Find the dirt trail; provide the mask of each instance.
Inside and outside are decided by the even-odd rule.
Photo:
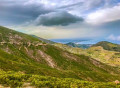
[[[22,87],[23,88],[37,88],[35,87],[30,85],[30,83],[24,83]]]
[[[0,84],[0,88],[11,88],[9,87],[5,87],[1,85]]]

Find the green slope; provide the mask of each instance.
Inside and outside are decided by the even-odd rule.
[[[100,46],[104,48],[105,50],[114,51],[120,52],[120,45],[109,42],[105,41],[101,41],[103,42],[98,42],[97,44],[93,45],[93,47],[96,46]]]
[[[62,44],[56,44],[58,43],[54,44],[54,45],[63,49],[69,52],[80,55],[82,54],[83,55],[88,56],[101,62],[109,65],[114,66],[118,68],[120,68],[120,53],[116,51],[106,50],[101,46],[93,46],[87,49],[76,48],[72,47]]]
[[[99,46],[95,46],[93,47],[92,47],[86,50],[86,54],[97,60],[99,60],[99,61],[113,66],[120,67],[120,53],[115,51],[111,51],[103,49],[103,47]]]
[[[0,37],[1,35],[0,42],[0,69],[2,69],[5,71],[20,71],[24,73],[31,74],[45,75],[49,76],[62,77],[76,78],[79,79],[93,81],[113,81],[117,79],[120,79],[119,72],[117,69],[111,66],[106,65],[102,63],[87,56],[83,55],[79,55],[73,54],[67,51],[60,48],[46,43],[34,37],[18,32],[8,29],[9,28],[0,27]]]

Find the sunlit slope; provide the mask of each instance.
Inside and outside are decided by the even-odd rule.
[[[102,42],[98,42],[98,43],[93,45],[93,48],[95,46],[99,46],[103,47],[103,49],[111,51],[115,51],[120,52],[120,45],[119,44],[115,44],[110,42],[104,41],[100,41]]]
[[[75,48],[67,46],[67,45],[56,43],[55,46],[57,46],[69,52],[79,55],[83,55],[88,56],[97,60],[103,63],[113,66],[120,67],[120,52],[108,50],[106,50],[101,46],[93,46],[87,49]]]

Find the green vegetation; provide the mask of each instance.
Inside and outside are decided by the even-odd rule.
[[[29,87],[30,86],[33,86],[35,88],[47,88],[45,87],[52,88],[119,88],[120,86],[120,84],[116,84],[113,82],[90,82],[76,79],[72,78],[59,78],[47,76],[35,75],[25,74],[21,72],[10,72],[12,71],[7,72],[0,70],[0,84],[3,86],[7,86],[13,88],[20,87],[24,87],[22,86],[26,83],[30,83]]]
[[[116,51],[106,50],[101,46],[93,46],[87,49],[76,48],[72,47],[62,44],[57,43],[55,44],[54,45],[63,49],[67,51],[75,54],[88,56],[97,60],[101,62],[109,65],[114,66],[119,68],[120,66],[120,53]]]
[[[13,87],[13,88],[22,86],[26,79],[27,80],[30,76],[31,75],[26,75],[21,73],[21,72],[16,73],[11,71],[7,72],[0,70],[0,84],[5,85],[3,86],[8,86]]]
[[[106,50],[115,51],[120,52],[120,45],[112,43],[105,41],[103,41],[98,43],[94,45],[93,44],[93,48],[95,46],[100,46],[104,48]]]
[[[112,66],[120,67],[120,53],[119,52],[111,51],[109,51],[102,48],[104,47],[98,46],[94,47],[92,47],[86,50],[86,55],[90,56],[95,59],[102,62]]]
[[[0,69],[2,69],[4,74],[1,74],[1,80],[5,77],[8,77],[1,81],[1,85],[2,84],[6,84],[6,85],[15,87],[18,86],[22,86],[24,83],[29,82],[34,86],[41,87],[48,87],[55,88],[53,87],[61,88],[65,88],[73,86],[76,86],[72,88],[83,86],[86,87],[91,85],[91,87],[96,86],[103,86],[103,88],[108,85],[108,87],[114,85],[112,86],[116,86],[116,85],[109,83],[100,83],[103,82],[111,82],[116,80],[120,80],[119,70],[116,68],[102,63],[90,57],[85,55],[81,55],[77,54],[80,50],[83,53],[87,53],[82,50],[84,49],[75,48],[75,50],[73,51],[77,52],[73,54],[73,52],[68,52],[67,49],[71,50],[73,49],[66,45],[63,45],[65,49],[62,49],[53,45],[45,43],[44,41],[39,40],[39,39],[29,35],[14,31],[10,29],[2,27],[0,27]],[[41,77],[45,78],[45,81],[41,81]],[[15,75],[20,74],[20,77]],[[118,56],[120,55],[116,53],[114,53]],[[12,80],[12,81],[6,81],[8,80]],[[88,82],[88,81],[92,81],[93,82]],[[11,72],[6,72],[9,71]],[[13,80],[12,79],[16,78]],[[80,81],[83,80],[85,81]]]

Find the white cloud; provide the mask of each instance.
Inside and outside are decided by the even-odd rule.
[[[120,4],[117,4],[119,5],[109,8],[101,9],[89,14],[88,15],[86,20],[88,23],[95,24],[99,24],[107,22],[115,21],[116,20],[120,20]]]
[[[119,41],[120,41],[120,36],[114,36],[113,34],[111,35],[106,39],[112,40]]]

